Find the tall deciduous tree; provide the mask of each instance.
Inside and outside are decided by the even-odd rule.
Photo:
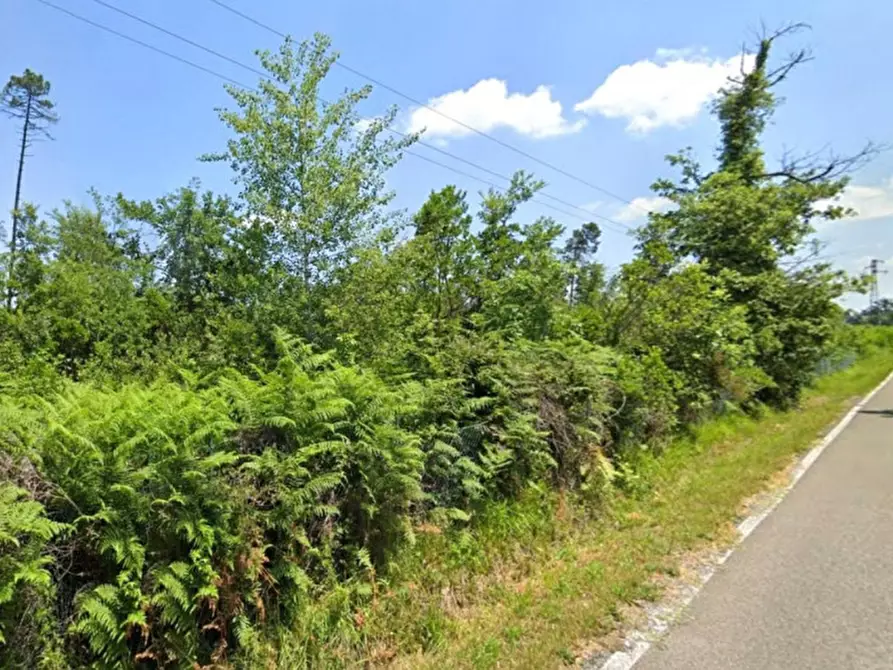
[[[540,339],[550,334],[551,321],[558,303],[563,300],[566,288],[564,267],[558,258],[554,245],[563,232],[563,227],[551,218],[541,217],[528,224],[521,224],[514,217],[518,208],[530,200],[545,184],[521,170],[513,175],[509,187],[501,192],[491,189],[484,193],[478,217],[483,226],[475,240],[480,264],[480,278],[477,290],[481,323],[486,329],[499,331],[507,336]]]
[[[248,297],[243,294],[234,295],[229,285],[234,283],[232,277],[243,269],[233,256],[233,239],[241,228],[228,198],[215,195],[209,191],[201,192],[199,181],[193,181],[189,186],[151,202],[132,202],[119,195],[115,202],[124,217],[151,226],[158,240],[152,252],[157,268],[161,273],[160,282],[172,291],[178,305],[184,312],[192,313],[210,301],[234,302],[238,300],[246,302]]]
[[[472,273],[472,260],[474,248],[474,241],[470,233],[472,218],[469,214],[464,192],[451,185],[437,192],[432,192],[414,219],[416,234],[415,242],[419,249],[418,257],[421,264],[423,285],[433,304],[432,311],[435,321],[438,325],[458,315],[467,297],[466,292]]]
[[[481,209],[478,215],[483,227],[478,236],[477,247],[482,258],[486,278],[495,281],[507,275],[518,259],[522,226],[512,218],[519,207],[528,201],[545,186],[544,182],[523,171],[517,171],[512,177],[509,187],[503,192],[490,189],[484,194]]]
[[[230,163],[251,223],[267,228],[268,237],[284,269],[301,280],[305,289],[313,283],[330,277],[333,270],[345,264],[355,245],[381,218],[381,209],[392,197],[385,187],[384,173],[398,161],[402,149],[416,140],[414,136],[384,139],[379,136],[394,119],[396,108],[374,120],[362,121],[355,108],[371,94],[371,87],[345,91],[335,102],[324,101],[320,93],[324,80],[337,58],[327,37],[318,33],[313,39],[296,46],[288,37],[277,53],[257,52],[268,77],[260,81],[256,90],[227,87],[237,109],[218,110],[221,119],[235,134],[224,152],[203,158]]]
[[[13,219],[10,244],[8,273],[11,280],[14,268],[17,239],[22,178],[26,151],[33,141],[41,137],[49,138],[48,128],[58,121],[54,103],[49,99],[50,83],[41,75],[26,68],[22,76],[12,75],[0,94],[0,109],[9,116],[22,122],[16,183],[13,210]],[[7,307],[12,308],[13,288],[11,281],[7,289]]]

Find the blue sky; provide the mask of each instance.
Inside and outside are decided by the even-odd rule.
[[[888,68],[893,59],[893,4],[880,0],[789,0],[638,2],[459,0],[438,3],[409,0],[303,2],[228,0],[233,6],[301,39],[318,30],[330,34],[345,63],[466,120],[512,145],[641,206],[634,208],[457,127],[385,90],[376,90],[362,111],[371,116],[396,103],[407,127],[427,125],[430,140],[464,158],[506,175],[522,167],[547,180],[550,194],[633,226],[642,207],[654,206],[648,186],[657,176],[671,174],[662,157],[687,145],[708,160],[716,142],[716,127],[705,111],[712,91],[759,26],[804,20],[813,29],[779,45],[784,50],[810,45],[816,58],[795,72],[781,90],[786,99],[766,137],[770,158],[786,148],[805,151],[830,145],[840,152],[856,151],[869,139],[893,144],[893,92]],[[85,201],[88,188],[151,199],[198,178],[215,191],[230,189],[226,168],[199,163],[196,156],[222,147],[227,136],[213,109],[228,102],[219,80],[75,20],[33,0],[0,0],[0,13],[7,27],[0,56],[0,74],[5,78],[30,66],[50,79],[60,116],[55,142],[37,145],[26,167],[23,196],[48,210],[65,200]],[[870,257],[893,260],[893,153],[886,153],[856,174],[846,200],[862,212],[860,219],[824,225],[819,235],[830,243],[826,255],[850,271],[860,270]],[[208,0],[107,0],[116,5],[235,58],[252,63],[254,48],[276,48],[279,38],[228,13]],[[53,0],[56,4],[251,84],[255,77],[87,0]],[[417,208],[430,190],[455,182],[474,195],[484,185],[409,156],[389,176],[398,207]],[[11,209],[15,169],[17,127],[3,119],[0,130],[0,204],[5,213]],[[621,234],[605,229],[602,258],[611,267],[629,258],[630,242]],[[328,85],[333,91],[366,83],[349,72],[334,70]],[[551,214],[571,228],[582,222],[531,204],[526,215]],[[418,151],[470,173],[474,170],[421,147]],[[893,273],[882,279],[881,292],[893,296]],[[861,307],[866,299],[857,295],[846,302]]]

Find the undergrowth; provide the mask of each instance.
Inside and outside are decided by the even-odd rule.
[[[218,112],[230,135],[222,151],[203,158],[228,164],[237,185],[232,199],[188,186],[150,202],[94,195],[89,208],[68,203],[54,212],[23,201],[13,216],[14,242],[0,257],[0,633],[0,668],[338,668],[380,664],[537,667],[574,658],[573,639],[613,626],[622,604],[655,592],[648,576],[672,568],[673,553],[709,540],[733,515],[735,506],[836,412],[845,392],[888,367],[893,329],[846,325],[839,298],[865,285],[815,256],[815,221],[841,218],[846,169],[863,163],[871,150],[821,166],[818,153],[773,169],[764,156],[760,136],[779,101],[773,90],[792,69],[769,58],[775,40],[797,32],[797,24],[759,39],[753,68],[715,96],[720,135],[714,160],[702,165],[687,151],[667,158],[679,177],[657,179],[652,190],[670,207],[650,214],[636,230],[633,257],[613,273],[599,260],[600,228],[592,221],[572,229],[549,217],[523,218],[544,182],[522,170],[473,201],[455,184],[434,190],[411,218],[390,209],[389,171],[418,136],[390,137],[397,108],[369,122],[360,113],[371,88],[345,91],[331,104],[318,97],[337,56],[325,35],[257,54],[266,73],[256,89],[230,87],[231,106]],[[29,71],[3,89],[17,107],[38,99],[50,110],[49,82]],[[858,360],[806,413],[773,414],[796,405],[815,378]],[[792,431],[765,431],[774,420]]]
[[[611,491],[594,518],[586,505],[564,499],[530,507],[520,503],[509,516],[527,521],[495,522],[497,529],[511,528],[512,541],[501,544],[485,564],[467,563],[456,569],[446,540],[419,559],[409,594],[396,598],[396,606],[387,609],[380,646],[373,647],[373,659],[402,668],[510,668],[555,667],[573,661],[600,645],[591,643],[621,626],[626,608],[639,601],[654,599],[660,594],[661,576],[675,576],[689,552],[730,543],[742,502],[761,490],[856,400],[893,370],[893,354],[888,350],[871,355],[847,369],[822,378],[808,391],[800,408],[786,412],[762,408],[750,414],[736,412],[705,422],[658,454],[642,454],[631,485]],[[480,530],[481,539],[494,531],[489,528]],[[422,628],[424,635],[405,633]]]

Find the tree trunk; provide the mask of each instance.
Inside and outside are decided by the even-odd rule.
[[[13,213],[8,274],[7,299],[7,309],[12,310],[13,290],[13,275],[16,252],[21,185],[29,125],[32,99],[29,94],[26,109],[26,113],[22,133],[22,137],[18,167]]]

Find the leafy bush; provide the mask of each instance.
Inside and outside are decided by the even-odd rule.
[[[757,349],[747,319],[747,308],[732,301],[722,282],[713,277],[701,265],[691,264],[669,273],[657,276],[653,268],[642,259],[627,265],[621,283],[622,292],[612,313],[611,329],[618,333],[618,346],[633,355],[657,350],[663,364],[676,375],[675,394],[685,421],[695,420],[713,408],[717,400],[744,403],[771,381],[756,363]]]
[[[0,665],[7,667],[338,667],[369,659],[369,645],[390,639],[384,621],[371,631],[368,616],[413,604],[410,577],[449,589],[454,575],[466,589],[520,538],[549,534],[569,499],[585,524],[614,486],[635,492],[641,468],[675,433],[730,407],[787,406],[822,371],[893,344],[890,329],[845,327],[836,298],[859,285],[828,266],[792,260],[809,244],[815,220],[844,214],[832,201],[847,184],[838,175],[860,157],[819,170],[813,160],[767,170],[759,141],[788,68],[766,69],[775,35],[761,41],[755,68],[718,95],[715,108],[722,132],[713,171],[707,171],[686,152],[669,158],[682,178],[657,180],[653,189],[671,204],[638,230],[635,256],[612,277],[596,258],[601,232],[593,222],[569,231],[549,216],[523,222],[518,214],[545,184],[520,170],[505,188],[482,192],[475,220],[466,193],[452,185],[433,192],[411,220],[387,209],[386,171],[417,138],[382,135],[398,111],[363,124],[357,107],[372,90],[347,91],[333,104],[320,104],[318,93],[336,58],[324,36],[259,56],[270,76],[253,89],[229,88],[236,107],[219,114],[234,136],[214,159],[230,164],[241,193],[233,200],[190,186],[151,202],[96,198],[93,209],[67,205],[42,221],[33,205],[22,206],[14,251],[0,257],[7,305],[0,310]],[[419,610],[411,642],[430,647],[443,640],[450,616],[429,602]],[[439,571],[428,575],[427,552],[440,552]],[[864,318],[882,322],[885,304]]]
[[[423,458],[416,436],[399,427],[412,400],[406,389],[391,390],[373,376],[310,354],[308,349],[282,337],[280,362],[273,370],[250,377],[234,372],[224,373],[217,381],[196,387],[160,382],[147,388],[129,386],[114,392],[75,386],[43,404],[38,430],[29,447],[42,473],[56,488],[46,504],[51,518],[35,531],[44,542],[61,521],[74,527],[73,565],[61,579],[60,598],[75,593],[72,644],[82,638],[93,656],[109,666],[151,660],[159,665],[190,667],[197,658],[206,663],[225,658],[228,649],[261,622],[289,626],[300,620],[311,600],[338,584],[368,584],[377,565],[411,535],[409,510],[420,499]],[[39,503],[21,503],[9,509],[19,514],[8,522],[36,524]],[[27,565],[33,581],[43,557]],[[9,489],[10,501],[18,500],[19,490]]]
[[[51,609],[54,590],[49,565],[52,560],[47,551],[47,544],[64,530],[64,526],[47,518],[43,505],[32,497],[27,490],[3,481],[0,485],[0,660],[4,667],[51,667],[58,662],[54,625]]]

